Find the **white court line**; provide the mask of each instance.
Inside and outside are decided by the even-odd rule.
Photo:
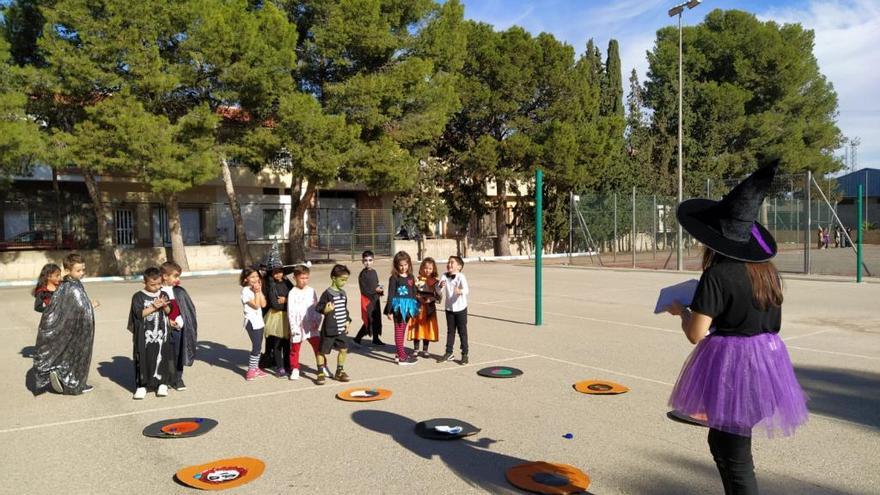
[[[831,329],[825,329],[827,330],[822,330],[806,334],[801,335],[797,335],[781,339],[785,342],[790,342],[790,341],[807,337],[813,336],[830,332],[836,331]]]
[[[67,425],[93,422],[130,416],[224,403],[228,402],[287,394],[346,386],[359,383],[376,382],[375,381],[445,372],[526,358],[538,357],[532,353],[519,356],[486,361],[478,363],[433,369],[365,379],[355,380],[348,382],[327,383],[327,385],[314,385],[301,388],[282,390],[237,396],[185,404],[100,416],[26,426],[4,429],[0,430],[0,434],[11,433]]]
[[[795,346],[786,346],[790,349],[793,349],[817,353],[827,354],[841,356],[852,357],[856,357],[871,360],[880,360],[880,357],[876,356],[870,356],[858,354],[814,349]]]

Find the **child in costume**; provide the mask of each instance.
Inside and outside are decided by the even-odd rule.
[[[361,294],[360,305],[363,324],[353,341],[360,345],[363,337],[367,335],[371,336],[374,345],[384,345],[380,338],[382,324],[381,317],[381,297],[384,291],[380,284],[377,272],[372,267],[374,260],[374,252],[367,250],[362,253],[362,260],[364,268],[359,275],[359,286]]]
[[[287,300],[291,285],[284,275],[280,257],[269,261],[267,268],[270,275],[267,280],[267,311],[264,315],[265,323],[266,347],[266,361],[268,366],[273,366],[277,377],[288,377],[291,371],[290,357],[290,328],[287,313]]]
[[[241,300],[243,307],[244,317],[243,326],[251,341],[252,347],[248,363],[248,370],[245,376],[248,382],[267,375],[259,366],[260,354],[265,326],[262,311],[268,304],[263,293],[262,282],[259,272],[252,268],[244,268],[240,274]]]
[[[419,302],[419,312],[416,317],[411,320],[408,329],[408,339],[414,342],[413,355],[419,355],[419,340],[422,344],[421,357],[430,358],[428,351],[429,342],[438,342],[438,328],[436,302],[441,296],[442,289],[439,284],[437,267],[433,258],[427,257],[420,264],[419,276],[416,282],[416,297]]]
[[[171,328],[171,339],[175,357],[175,380],[172,386],[179,391],[183,391],[187,388],[183,380],[184,367],[192,366],[196,352],[198,336],[198,325],[195,305],[188,293],[180,284],[181,267],[177,263],[171,262],[166,262],[161,265],[162,280],[163,284],[162,290],[169,298],[171,308],[168,315]]]
[[[315,309],[318,302],[318,297],[316,291],[308,285],[310,277],[310,268],[304,265],[297,265],[293,271],[295,283],[294,287],[290,290],[287,300],[287,313],[289,322],[291,341],[291,347],[289,360],[291,368],[289,380],[297,380],[300,376],[300,351],[304,342],[309,342],[315,354],[319,372],[322,371],[318,357],[320,353],[320,337],[321,316]]]
[[[342,382],[347,382],[351,379],[344,370],[344,366],[347,354],[347,344],[343,336],[348,332],[351,321],[347,306],[347,296],[343,288],[349,277],[350,271],[344,265],[336,264],[331,271],[331,286],[322,293],[315,307],[315,311],[324,316],[321,331],[320,352],[317,357],[318,361],[319,371],[316,383],[320,385],[324,385],[326,378],[325,364],[327,360],[327,355],[334,349],[338,349],[337,368],[334,378]]]
[[[415,356],[411,357],[407,355],[404,345],[405,332],[411,320],[418,314],[419,304],[416,295],[415,279],[412,274],[412,264],[410,256],[404,251],[400,251],[393,257],[392,273],[388,285],[388,297],[384,311],[389,319],[393,319],[395,332],[396,362],[402,366],[415,364]]]
[[[65,257],[63,264],[66,274],[48,304],[43,310],[33,355],[36,390],[41,390],[48,386],[57,393],[76,395],[92,391],[93,387],[87,384],[93,347],[95,325],[94,320],[94,309],[100,304],[89,299],[81,280],[85,272],[84,259],[78,254],[72,253]]]
[[[467,307],[467,297],[469,293],[469,288],[466,277],[462,272],[464,262],[460,256],[452,256],[448,259],[447,272],[442,275],[440,282],[440,286],[445,297],[445,306],[447,329],[447,333],[445,353],[439,361],[443,362],[453,360],[453,349],[457,331],[460,339],[461,358],[460,365],[468,364]]]
[[[48,305],[61,282],[62,277],[61,272],[61,268],[57,265],[53,263],[48,263],[42,267],[38,280],[32,294],[35,298],[34,309],[36,312],[43,313],[45,309]]]
[[[156,389],[156,397],[165,397],[168,393],[168,387],[176,382],[176,356],[173,344],[168,316],[170,312],[170,299],[161,291],[162,279],[160,270],[155,267],[149,267],[143,273],[144,288],[132,296],[127,328],[133,335],[133,354],[136,388],[133,398],[137,400],[145,399],[148,389]]]
[[[751,437],[755,426],[771,434],[789,435],[807,420],[806,398],[796,378],[785,344],[778,335],[781,325],[782,286],[778,271],[769,260],[778,252],[772,235],[757,220],[759,210],[775,175],[777,162],[759,169],[719,201],[694,199],[683,202],[678,208],[677,217],[682,226],[704,245],[703,272],[689,309],[677,302],[667,309],[669,313],[680,316],[682,331],[696,347],[685,363],[669,401],[673,408],[689,416],[706,415],[709,428],[708,442],[726,494],[758,494],[751,451]]]

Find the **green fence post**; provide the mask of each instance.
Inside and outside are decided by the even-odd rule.
[[[542,211],[543,207],[543,173],[539,168],[536,172],[536,194],[535,205],[536,223],[535,244],[536,248],[535,263],[535,326],[542,326],[542,254],[543,246],[542,231],[543,227],[542,223],[543,217]]]
[[[861,283],[862,279],[862,254],[863,232],[862,200],[863,192],[863,187],[860,183],[858,190],[858,216],[857,239],[857,283]]]

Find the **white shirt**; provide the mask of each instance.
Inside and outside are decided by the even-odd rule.
[[[243,287],[241,293],[241,300],[243,305],[244,317],[243,325],[246,325],[249,321],[254,330],[265,328],[261,307],[254,308],[247,303],[255,299],[255,295],[250,287]]]
[[[441,276],[441,283],[445,281],[445,286],[442,288],[445,301],[444,305],[446,310],[456,312],[466,309],[468,304],[467,299],[469,292],[469,287],[465,276],[462,272],[458,272],[451,280],[445,273]],[[455,288],[461,288],[461,294],[455,294]]]
[[[322,315],[315,310],[318,299],[316,292],[312,287],[306,287],[302,290],[294,286],[289,292],[287,301],[288,315],[291,333],[291,342],[296,343],[301,342],[310,338],[320,336],[320,326],[322,319]]]

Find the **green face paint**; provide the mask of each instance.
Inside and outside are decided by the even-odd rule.
[[[343,276],[335,277],[331,278],[331,287],[338,290],[342,289],[347,282],[350,276],[345,275],[341,275]]]

